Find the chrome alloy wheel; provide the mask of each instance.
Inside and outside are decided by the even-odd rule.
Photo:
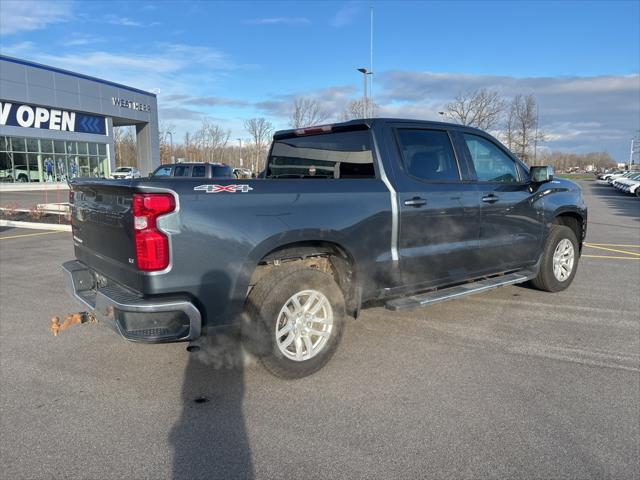
[[[556,279],[561,282],[567,280],[570,276],[574,267],[575,255],[574,247],[570,240],[564,238],[558,244],[553,255],[553,272]]]
[[[290,297],[279,312],[275,330],[276,342],[281,353],[286,357],[295,361],[305,361],[311,359],[323,350],[332,332],[334,320],[331,304],[325,295],[315,290],[303,290]]]

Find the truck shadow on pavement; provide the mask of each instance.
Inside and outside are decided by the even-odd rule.
[[[183,408],[181,415],[170,431],[169,441],[174,451],[172,479],[254,479],[251,450],[243,416],[244,370],[248,357],[243,350],[239,331],[231,330],[203,337],[198,340],[199,350],[189,354],[189,359],[185,370],[181,395]],[[202,283],[203,290],[207,290],[207,285],[228,281],[228,277],[218,279],[215,274],[207,274]],[[207,292],[203,291],[200,298],[206,298]]]

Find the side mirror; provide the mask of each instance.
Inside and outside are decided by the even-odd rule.
[[[530,174],[530,178],[532,182],[541,183],[552,181],[554,176],[554,172],[552,166],[531,166],[529,174]]]

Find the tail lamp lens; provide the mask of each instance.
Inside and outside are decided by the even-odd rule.
[[[167,236],[157,228],[157,217],[175,211],[175,198],[170,194],[153,194],[134,194],[133,199],[134,234],[137,268],[144,271],[155,271],[165,269],[169,264],[169,246]]]

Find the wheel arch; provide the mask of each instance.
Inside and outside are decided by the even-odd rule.
[[[277,244],[261,255],[254,263],[247,282],[247,292],[262,278],[279,265],[299,262],[313,268],[319,269],[331,274],[342,291],[344,296],[348,314],[357,317],[360,309],[361,297],[361,291],[359,287],[356,269],[356,262],[351,252],[341,243],[332,239],[318,239],[308,238],[303,240],[291,240]]]
[[[578,241],[580,250],[581,252],[586,232],[586,220],[580,212],[573,210],[563,210],[555,212],[552,223],[554,225],[563,225],[572,229]]]

